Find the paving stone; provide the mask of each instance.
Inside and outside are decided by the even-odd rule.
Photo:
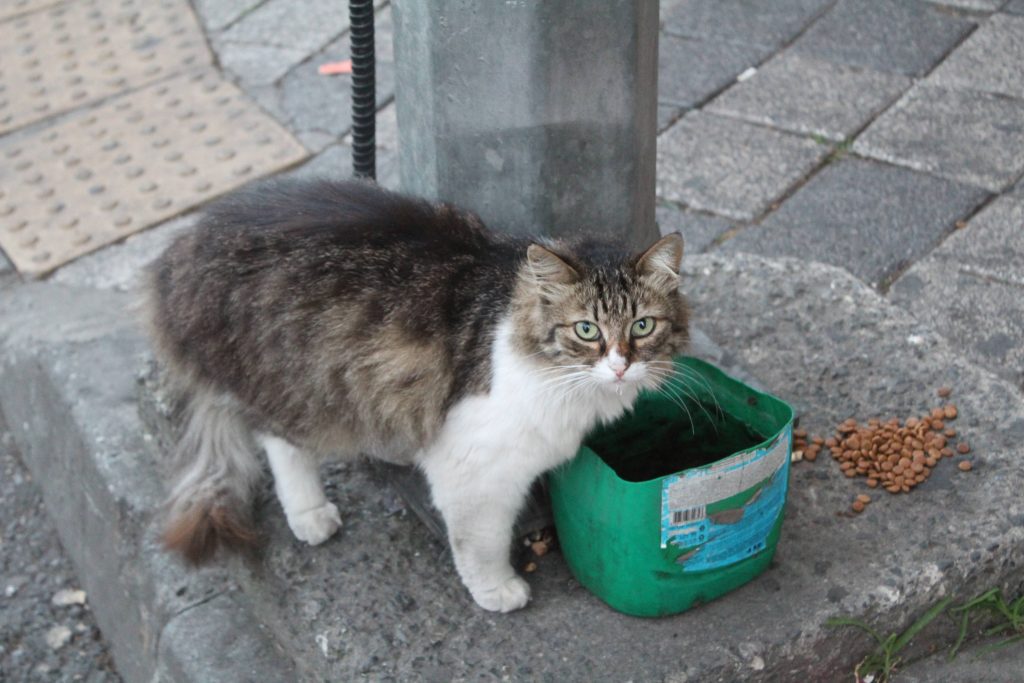
[[[339,138],[351,129],[351,79],[350,75],[322,76],[317,71],[320,64],[350,58],[349,36],[345,35],[330,44],[307,62],[297,67],[283,79],[280,86],[282,110],[289,127],[297,131],[322,131]],[[382,107],[394,98],[395,80],[392,28],[389,9],[378,14],[375,28],[376,56],[376,95],[378,107]]]
[[[293,0],[269,0],[252,11],[222,34],[222,39],[229,43],[238,43],[256,46],[274,46],[300,52],[308,55],[322,48],[349,27],[349,16],[347,4],[331,0],[304,0],[298,12]]]
[[[215,41],[214,46],[221,65],[224,69],[239,80],[244,87],[272,85],[293,67],[308,56],[304,50],[264,45],[254,45],[223,41]]]
[[[830,61],[919,77],[928,71],[974,27],[974,22],[951,15],[932,4],[918,0],[840,0],[837,4],[792,45],[794,50]]]
[[[792,39],[833,0],[773,0],[769,3],[756,0],[682,0],[662,9],[663,24],[666,30],[679,35],[711,40],[726,40],[745,45],[758,45],[777,48]]]
[[[938,5],[953,7],[961,9],[982,12],[993,12],[999,9],[1007,0],[926,0]]]
[[[663,34],[659,40],[658,103],[690,108],[700,105],[712,95],[734,82],[739,74],[760,62],[769,52],[763,48],[753,45],[745,45],[716,40],[689,39]]]
[[[980,90],[1024,98],[1024,71],[1021,67],[1024,62],[1024,18],[1000,13],[989,19],[944,61],[927,79],[927,83],[948,87]]]
[[[377,119],[377,181],[381,186],[395,190],[400,189],[399,168],[397,149],[397,127],[394,104],[379,111]],[[350,137],[346,137],[341,143],[332,145],[326,148],[313,159],[291,172],[295,177],[306,178],[320,177],[335,178],[347,178],[352,176],[352,150]]]
[[[1001,11],[1017,15],[1024,15],[1024,0],[1010,0],[1002,9]]]
[[[667,200],[681,202],[695,209],[704,210],[737,219],[750,219],[759,214],[775,199],[814,168],[830,149],[811,140],[774,131],[744,122],[717,116],[700,111],[689,113],[658,138],[657,194]]]
[[[1005,196],[998,199],[973,218],[965,228],[957,231],[927,258],[914,266],[895,283],[890,294],[892,300],[931,322],[970,358],[1012,381],[1024,390],[1024,228],[1024,198]]]
[[[246,82],[245,87],[246,93],[262,108],[271,116],[280,121],[285,121],[286,119],[282,105],[280,88],[275,85],[261,85],[257,86]]]
[[[782,53],[763,66],[750,78],[733,86],[712,101],[706,108],[713,112],[737,117],[789,131],[819,135],[839,141],[851,136],[909,87],[911,80],[903,76],[835,64],[791,53]]]
[[[723,218],[700,213],[665,203],[660,203],[656,208],[656,216],[662,236],[674,232],[679,232],[683,235],[686,254],[695,254],[707,251],[714,241],[718,237],[732,226],[733,222]]]
[[[659,134],[669,127],[686,111],[685,108],[672,105],[667,105],[659,103],[657,114],[657,129]]]
[[[854,149],[858,153],[982,187],[995,193],[1013,184],[1024,169],[1024,102],[988,93],[955,90],[918,84],[873,123],[855,142]]]
[[[982,190],[901,168],[864,160],[846,158],[828,165],[758,226],[750,226],[719,247],[728,252],[742,251],[772,256],[788,256],[819,261],[843,267],[872,286],[884,286],[895,275],[926,254],[954,229],[956,221],[968,215],[988,195]]]
[[[208,32],[217,32],[222,30],[251,10],[266,0],[194,0],[193,4],[204,26]]]

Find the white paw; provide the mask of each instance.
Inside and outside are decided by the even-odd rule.
[[[324,505],[299,513],[287,517],[288,524],[296,538],[311,545],[321,544],[329,538],[343,525],[337,507],[331,503],[325,503]]]
[[[495,587],[486,589],[471,589],[471,594],[478,605],[487,610],[505,613],[522,608],[528,603],[530,596],[530,588],[527,582],[518,576],[513,576]]]

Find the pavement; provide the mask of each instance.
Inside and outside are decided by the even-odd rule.
[[[951,385],[960,414],[955,426],[971,445],[969,473],[945,459],[926,482],[907,495],[878,494],[863,515],[849,515],[849,503],[863,486],[845,478],[829,458],[795,465],[780,547],[769,572],[729,596],[676,617],[645,621],[615,614],[575,582],[557,551],[536,559],[533,603],[523,612],[499,617],[474,608],[455,576],[447,552],[374,468],[360,463],[328,467],[328,494],[347,512],[345,531],[323,547],[308,549],[292,539],[268,491],[259,509],[270,543],[256,563],[229,562],[192,574],[157,549],[155,524],[170,414],[132,310],[141,267],[195,218],[192,210],[73,261],[43,278],[21,277],[0,255],[0,416],[6,423],[0,509],[18,523],[2,526],[0,586],[17,586],[0,597],[0,676],[6,680],[114,680],[109,658],[128,681],[457,680],[846,680],[873,645],[860,631],[825,627],[828,617],[854,616],[886,632],[898,632],[942,597],[962,602],[994,586],[1015,597],[1024,589],[1024,236],[1024,2],[1000,0],[666,0],[661,3],[657,217],[663,231],[681,229],[688,243],[683,288],[693,299],[696,321],[729,360],[744,367],[775,393],[800,406],[805,427],[824,436],[842,419],[915,415],[937,403],[936,388]],[[350,175],[347,77],[319,77],[316,66],[347,56],[347,17],[334,1],[310,0],[299,13],[288,0],[194,0],[195,31],[203,30],[215,69],[304,147],[309,158],[283,173]],[[956,634],[952,620],[942,617],[912,640],[896,681],[1018,681],[1024,660],[1020,645],[978,659],[978,638],[951,664],[943,656]],[[399,184],[389,5],[378,8],[378,166],[382,185]],[[0,146],[76,117],[73,107],[0,136]],[[57,3],[22,0],[0,4],[0,24],[17,21]],[[59,589],[84,590],[86,603],[58,608],[51,601]],[[72,633],[57,649],[46,644],[48,630],[62,625]],[[66,555],[64,560],[35,497],[41,496]],[[0,157],[0,182],[19,163]]]

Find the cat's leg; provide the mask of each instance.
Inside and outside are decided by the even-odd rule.
[[[259,439],[267,454],[275,483],[275,490],[284,510],[289,526],[296,538],[312,545],[323,543],[339,529],[342,524],[338,508],[327,500],[320,479],[316,460],[312,455],[284,440],[270,435],[260,435]]]
[[[434,454],[421,463],[429,481],[434,502],[443,515],[457,571],[477,604],[487,610],[507,612],[524,607],[530,598],[530,588],[526,581],[517,575],[509,560],[509,555],[513,526],[534,477],[532,473],[494,467],[494,463]]]

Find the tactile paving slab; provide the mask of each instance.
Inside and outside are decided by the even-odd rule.
[[[12,140],[0,141],[0,246],[22,273],[43,274],[73,259],[182,212],[260,176],[292,165],[310,155],[291,135],[219,75],[209,72],[179,76],[128,94],[51,127]]]
[[[192,68],[210,64],[211,57],[202,33],[187,0],[77,0],[0,23],[0,134],[63,111],[69,110]],[[12,0],[1,0],[7,8]]]
[[[32,12],[58,4],[62,0],[0,0],[0,21],[16,16]]]

